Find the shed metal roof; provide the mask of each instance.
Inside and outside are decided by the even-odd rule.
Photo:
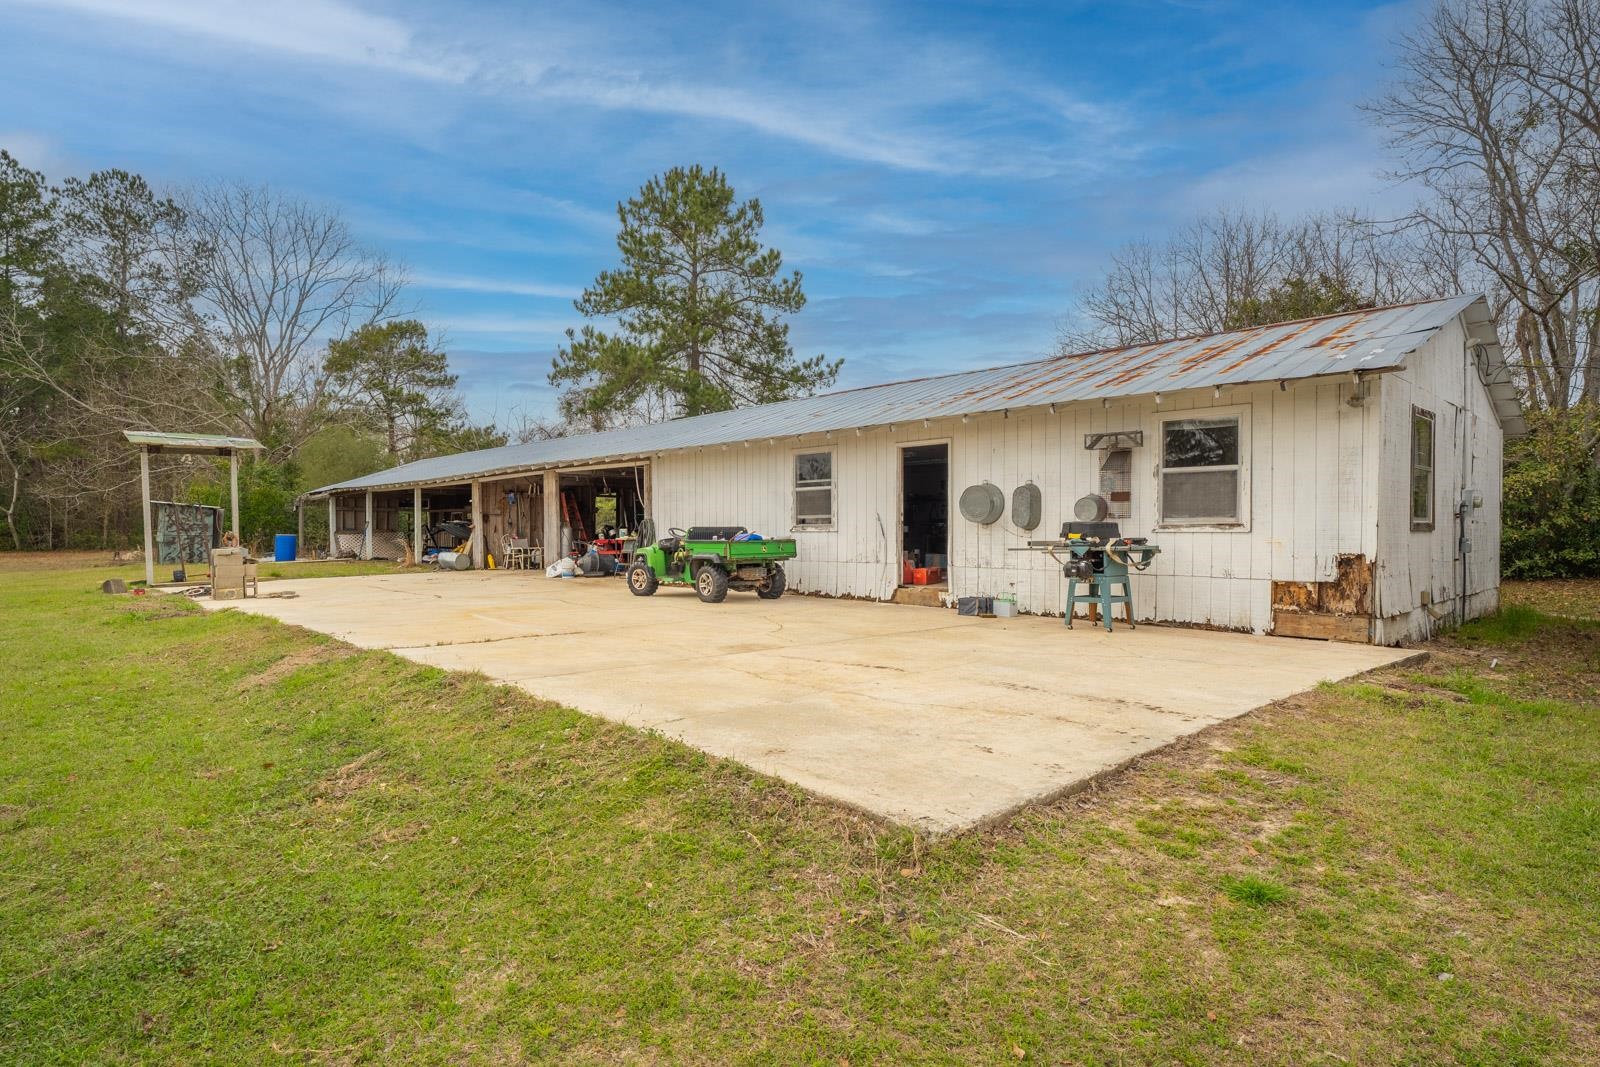
[[[234,436],[135,430],[123,430],[124,437],[132,444],[165,451],[198,453],[260,450],[264,447],[253,439]]]
[[[502,447],[421,460],[314,490],[307,496],[324,496],[331,492],[459,482],[511,472],[645,456],[660,451],[877,426],[909,421],[1226,385],[1305,378],[1356,371],[1390,371],[1403,365],[1404,358],[1475,304],[1483,305],[1480,322],[1489,322],[1482,296],[1460,296],[1207,335],[1054,357],[1036,361],[852,389],[653,424]],[[1520,417],[1520,410],[1500,410],[1502,420]],[[1492,357],[1500,362],[1497,342]]]

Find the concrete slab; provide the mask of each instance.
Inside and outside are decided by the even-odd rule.
[[[470,572],[274,581],[265,590],[297,592],[297,598],[203,604],[262,614],[448,669],[475,670],[577,709],[670,736],[890,820],[937,833],[969,828],[1065,790],[1194,731],[1309,687],[1392,663],[1410,654],[1402,650],[1148,626],[1111,633],[1081,623],[1069,632],[1057,618],[975,619],[931,608],[790,596],[774,602],[735,592],[721,605],[704,605],[688,590],[663,590],[646,601],[631,596],[620,579],[555,580],[532,574]]]

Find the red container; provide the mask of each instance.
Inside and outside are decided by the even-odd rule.
[[[909,585],[914,583],[914,568],[910,560],[903,560],[903,568],[902,585]]]
[[[930,573],[937,573],[929,568],[914,568],[912,571],[912,584],[917,585],[927,585],[930,581],[935,579],[930,579]]]

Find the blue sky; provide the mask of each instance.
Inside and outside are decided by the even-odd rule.
[[[1229,2],[1224,0],[1129,3],[870,3],[443,4],[337,0],[276,4],[258,0],[0,0],[0,145],[53,178],[116,165],[171,185],[209,178],[258,181],[341,209],[364,241],[407,263],[420,316],[443,331],[475,417],[502,421],[554,411],[545,375],[563,328],[581,322],[570,301],[615,255],[615,206],[655,172],[694,161],[723,168],[741,195],[761,197],[768,238],[805,277],[809,304],[791,323],[798,353],[844,356],[846,386],[1042,356],[1111,249],[1213,207],[1395,207],[1407,194],[1382,179],[1382,141],[1355,110],[1384,80],[1391,39],[1415,18],[1415,4]]]

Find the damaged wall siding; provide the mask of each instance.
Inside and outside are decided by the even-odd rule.
[[[659,527],[736,522],[768,535],[787,535],[791,529],[793,455],[822,447],[835,452],[835,530],[796,532],[800,557],[788,567],[791,587],[807,592],[888,599],[898,584],[900,446],[948,441],[950,446],[952,592],[958,595],[1015,593],[1023,611],[1059,614],[1065,594],[1059,568],[1041,554],[1010,552],[1032,537],[1055,536],[1077,497],[1097,490],[1099,454],[1083,448],[1084,433],[1143,429],[1146,443],[1134,452],[1132,518],[1122,524],[1125,534],[1152,536],[1164,549],[1152,567],[1134,578],[1136,616],[1262,632],[1272,629],[1272,581],[1333,581],[1342,555],[1375,556],[1377,404],[1349,407],[1343,382],[1314,380],[1280,390],[1275,384],[1223,389],[1221,397],[1200,394],[1099,403],[973,417],[966,423],[948,419],[795,442],[793,438],[653,458],[654,514]],[[1160,422],[1174,414],[1238,411],[1248,426],[1247,524],[1237,529],[1155,528]],[[1030,479],[1043,491],[1043,520],[1033,533],[1014,527],[1009,513],[988,527],[962,520],[953,502],[963,488],[987,479],[1006,494]]]

